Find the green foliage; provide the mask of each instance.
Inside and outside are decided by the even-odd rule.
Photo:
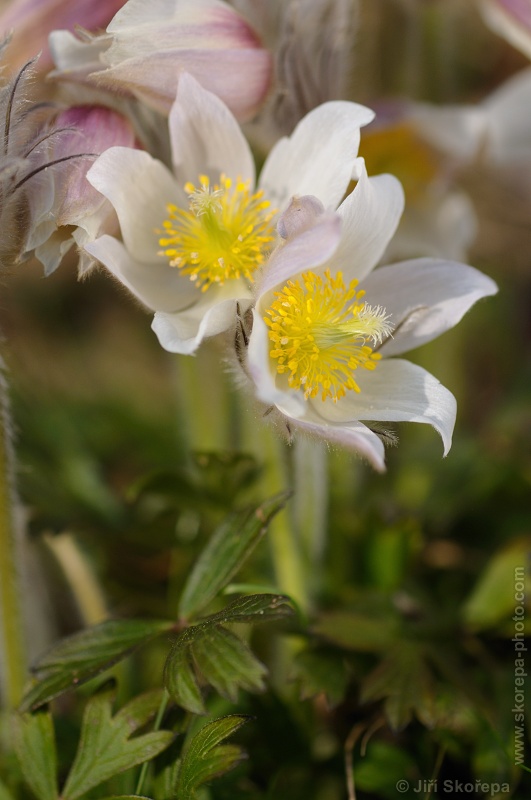
[[[330,709],[335,707],[345,698],[349,674],[345,658],[341,652],[320,648],[321,649],[305,650],[297,654],[294,660],[292,675],[299,685],[301,699],[306,699],[325,694]]]
[[[491,627],[499,624],[512,616],[516,605],[523,605],[515,600],[515,586],[517,582],[524,585],[519,594],[528,597],[531,591],[531,579],[527,565],[531,548],[531,537],[526,537],[512,542],[494,555],[481,574],[463,608],[463,619],[472,628],[477,630]]]
[[[293,614],[293,609],[288,598],[281,595],[255,595],[236,599],[220,612],[204,618],[195,625],[188,627],[176,640],[167,658],[164,670],[166,688],[175,701],[190,712],[198,714],[206,713],[194,669],[194,663],[206,682],[215,688],[221,695],[234,702],[240,688],[252,691],[261,691],[264,687],[263,678],[267,670],[255,657],[242,639],[226,628],[223,624],[240,622],[255,623],[285,619]]]
[[[283,493],[254,508],[235,513],[222,523],[211,538],[198,559],[184,587],[179,606],[179,615],[186,619],[193,617],[207,605],[230,580],[249,556],[266,532],[269,522],[283,507],[289,494]]]
[[[240,746],[220,744],[245,724],[247,718],[240,715],[232,715],[207,723],[188,743],[183,753],[175,787],[176,796],[181,800],[193,800],[197,797],[196,790],[203,784],[225,773],[233,768],[245,757]]]
[[[21,704],[21,710],[35,709],[60,694],[67,689],[84,682],[110,667],[125,657],[142,644],[172,629],[173,624],[167,621],[119,620],[110,620],[65,638],[39,659],[34,667],[35,679],[33,685],[26,694]]]
[[[75,760],[72,766],[62,792],[62,797],[66,800],[74,800],[105,781],[121,772],[151,759],[166,749],[173,739],[173,734],[169,731],[158,731],[132,736],[154,717],[161,703],[162,692],[158,690],[140,695],[129,702],[113,717],[112,706],[115,692],[111,689],[104,689],[92,697],[88,702],[84,714],[80,740]]]
[[[14,715],[13,720],[13,727],[17,754],[25,780],[38,800],[54,800],[58,797],[57,776],[57,758],[53,722],[50,713],[45,710],[41,710],[34,714]]]

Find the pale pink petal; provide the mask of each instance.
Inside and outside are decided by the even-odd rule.
[[[219,98],[204,89],[191,75],[184,73],[180,79],[176,101],[171,110],[169,120],[173,162],[178,182],[183,185],[188,181],[197,184],[199,175],[205,174],[214,182],[218,182],[222,173],[234,179],[240,178],[245,181],[249,180],[254,188],[255,173],[254,161],[248,144],[236,120]]]
[[[40,70],[49,70],[52,65],[52,60],[48,47],[48,35],[56,29],[74,30],[76,25],[93,30],[104,28],[126,0],[77,0],[71,3],[64,0],[11,0],[0,15],[0,31],[5,32],[13,30],[13,45],[6,54],[11,65],[20,67],[37,53],[42,52],[36,67]]]
[[[404,206],[404,195],[401,185],[397,179],[390,175],[381,175],[369,178],[364,167],[354,190],[339,207],[338,212],[343,222],[341,240],[330,265],[332,270],[341,270],[348,280],[356,279],[360,280],[372,270],[382,256],[398,225]]]
[[[325,264],[331,257],[338,245],[341,233],[341,221],[337,214],[325,213],[313,227],[290,240],[278,246],[268,261],[261,280],[257,286],[257,294],[262,297],[274,288],[283,284],[290,278],[299,273]]]
[[[345,424],[358,420],[371,421],[394,422],[406,421],[431,424],[440,434],[444,445],[444,456],[450,449],[456,413],[456,402],[454,397],[440,382],[424,369],[408,361],[397,359],[383,359],[372,372],[359,368],[355,373],[356,379],[361,389],[360,393],[350,391],[336,403],[317,400],[309,401],[323,417],[331,422]]]
[[[290,239],[299,234],[307,230],[317,223],[323,215],[325,211],[323,204],[316,198],[312,196],[306,196],[302,197],[293,197],[288,207],[280,216],[277,223],[277,230],[280,236],[284,239]]]
[[[314,419],[310,413],[302,419],[289,420],[292,427],[305,433],[324,439],[331,444],[343,447],[355,452],[365,459],[379,472],[385,472],[384,446],[380,438],[364,424],[353,422],[346,424],[334,424],[324,420],[320,420],[316,414]]]
[[[503,37],[511,44],[525,55],[531,59],[531,3],[527,0],[482,0],[481,7],[485,21],[495,33]]]
[[[272,150],[264,166],[259,183],[276,207],[283,211],[291,197],[299,195],[312,195],[318,198],[327,209],[335,209],[347,190],[358,151],[360,136],[360,127],[369,123],[375,114],[366,107],[351,102],[333,101],[323,104],[309,113],[297,126],[290,137],[281,139]]]
[[[189,280],[180,275],[178,269],[171,267],[161,259],[161,264],[149,264],[136,261],[118,240],[108,235],[104,235],[98,239],[85,245],[85,251],[106,267],[108,271],[144,305],[154,311],[174,312],[188,307],[197,300],[198,290],[190,284]]]
[[[178,49],[176,50],[154,52],[148,56],[128,59],[105,70],[93,73],[93,77],[99,86],[111,91],[132,93],[151,107],[164,114],[168,114],[175,98],[180,75],[184,72],[189,72],[208,90],[215,94],[227,105],[238,120],[243,122],[253,117],[263,102],[269,86],[271,67],[269,52],[259,49],[250,50]]]
[[[477,300],[497,292],[496,284],[487,276],[470,266],[437,259],[416,259],[376,269],[363,283],[363,288],[366,292],[365,300],[371,305],[382,305],[390,316],[394,334],[380,349],[381,354],[387,356],[399,354],[432,340],[458,323],[464,315]]]
[[[87,174],[88,181],[111,202],[117,213],[126,247],[137,261],[157,264],[161,261],[158,231],[162,228],[163,221],[168,218],[167,204],[187,205],[184,192],[164,165],[145,152],[122,147],[113,147],[102,154],[97,160]]]

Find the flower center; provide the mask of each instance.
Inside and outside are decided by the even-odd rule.
[[[238,180],[234,183],[226,175],[221,175],[219,183],[211,187],[207,176],[200,175],[198,188],[189,182],[184,187],[189,196],[189,209],[183,209],[169,203],[167,207],[169,218],[163,224],[165,235],[158,240],[162,249],[159,254],[168,257],[171,266],[177,267],[205,292],[212,284],[222,285],[225,281],[243,278],[252,281],[256,270],[262,265],[274,239],[274,230],[271,221],[276,212],[270,209],[270,202],[263,199],[263,191],[251,192],[250,183]]]
[[[320,393],[323,401],[330,397],[336,403],[348,390],[361,391],[352,374],[357,368],[374,369],[380,357],[367,343],[378,344],[391,333],[392,328],[385,310],[381,307],[372,307],[363,301],[364,292],[356,289],[358,283],[355,279],[346,288],[340,272],[334,278],[327,269],[322,277],[310,271],[303,274],[300,280],[289,281],[282,291],[275,292],[276,299],[266,313],[265,321],[269,328],[270,355],[275,361],[278,374],[289,373],[288,384],[293,390],[303,388],[305,399],[314,398]]]

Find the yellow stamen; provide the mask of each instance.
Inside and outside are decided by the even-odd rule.
[[[189,209],[183,209],[171,204],[167,205],[169,219],[163,222],[164,235],[159,238],[159,244],[163,248],[160,254],[167,257],[171,266],[177,267],[204,291],[214,284],[222,285],[225,281],[243,278],[252,282],[256,270],[263,264],[274,239],[274,230],[271,222],[276,212],[270,208],[270,202],[263,199],[263,191],[251,192],[250,183],[239,179],[234,182],[225,175],[221,175],[220,182],[212,187],[207,176],[199,175],[199,188],[188,182],[184,187],[189,196]]]
[[[275,361],[278,374],[288,374],[288,385],[294,389],[303,388],[305,399],[314,398],[320,393],[323,401],[330,397],[336,403],[348,390],[361,391],[352,374],[357,368],[374,369],[380,357],[367,343],[371,342],[374,347],[390,334],[392,327],[382,306],[372,307],[363,300],[364,292],[356,289],[358,282],[353,280],[346,289],[341,272],[334,277],[327,269],[322,277],[310,271],[303,274],[300,280],[289,281],[280,292],[275,293],[276,299],[268,310],[264,319],[269,328],[270,355]]]

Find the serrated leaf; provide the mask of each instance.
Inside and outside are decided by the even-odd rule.
[[[57,776],[57,758],[53,722],[50,714],[46,711],[40,711],[34,714],[27,714],[15,716],[13,720],[16,753],[21,766],[24,779],[39,800],[54,800],[58,797]]]
[[[268,673],[266,668],[253,654],[246,644],[236,635],[222,626],[216,626],[207,631],[195,640],[192,646],[192,651],[196,664],[206,680],[210,684],[223,696],[235,703],[239,688],[250,691],[262,691],[264,687],[264,675]]]
[[[21,711],[37,708],[73,686],[83,683],[121,660],[142,644],[172,629],[174,623],[170,621],[132,620],[110,620],[65,638],[38,660],[33,669],[36,676],[34,684],[22,699]]]
[[[297,654],[293,666],[294,679],[299,682],[301,693],[301,699],[310,698],[320,694],[324,694],[331,709],[339,704],[344,698],[348,681],[348,673],[345,661],[341,654],[325,650],[307,650]]]
[[[107,689],[93,696],[88,702],[84,713],[80,740],[76,756],[62,793],[63,800],[74,800],[99,784],[127,769],[152,759],[166,748],[174,738],[170,731],[159,731],[128,738],[154,717],[160,705],[162,694],[159,690],[146,693],[132,700],[113,717],[112,713],[113,691]]]
[[[195,714],[205,714],[205,709],[200,690],[195,677],[191,660],[190,647],[188,643],[177,640],[169,654],[164,667],[164,683],[169,693],[178,705]]]
[[[267,622],[293,616],[295,612],[290,598],[284,595],[272,594],[261,594],[237,598],[220,612],[201,619],[199,624],[210,623],[227,623],[246,622],[255,624],[261,622]]]
[[[249,719],[239,714],[218,719],[205,725],[190,741],[183,754],[175,788],[176,795],[181,800],[195,800],[197,788],[202,784],[230,770],[245,757],[241,748],[233,745],[219,745],[223,741],[235,732]]]
[[[389,653],[363,682],[361,689],[361,702],[384,699],[384,709],[392,729],[398,731],[405,727],[410,721],[415,711],[423,720],[433,719],[434,693],[431,674],[425,660],[423,650],[414,642],[402,642],[393,649]]]
[[[254,509],[237,512],[231,515],[217,529],[195,564],[183,590],[179,606],[179,616],[187,620],[194,616],[207,605],[230,580],[249,556],[265,533],[272,517],[282,509],[289,495],[288,493],[282,493],[271,498]]]

